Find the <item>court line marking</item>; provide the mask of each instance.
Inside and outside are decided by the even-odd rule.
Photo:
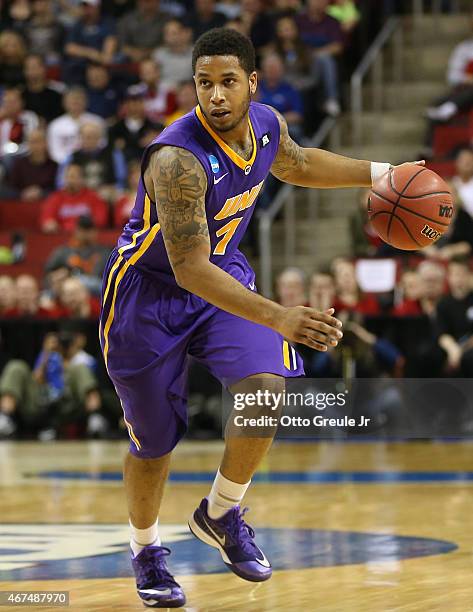
[[[320,472],[312,471],[310,472],[260,472],[254,475],[252,482],[261,483],[278,483],[282,484],[291,483],[311,484],[316,483],[342,483],[351,482],[367,484],[387,483],[391,484],[400,483],[422,483],[451,482],[458,483],[473,482],[473,472],[459,471],[384,471],[380,472],[368,471],[342,471]],[[25,478],[37,478],[67,480],[115,481],[123,480],[121,472],[104,472],[92,473],[81,471],[45,471],[36,473],[24,473]],[[172,472],[169,477],[169,482],[184,483],[202,483],[213,482],[215,476],[214,472]]]

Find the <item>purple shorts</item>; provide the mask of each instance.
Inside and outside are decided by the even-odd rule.
[[[187,363],[189,354],[206,367],[226,387],[248,376],[263,373],[271,373],[286,377],[302,376],[304,372],[301,358],[280,334],[266,327],[227,313],[179,287],[163,283],[130,266],[113,251],[104,274],[100,328],[100,340],[108,371],[121,402],[130,438],[130,450],[134,455],[144,458],[155,458],[166,454],[174,448],[187,429]]]

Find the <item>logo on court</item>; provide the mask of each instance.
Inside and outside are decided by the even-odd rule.
[[[215,174],[217,174],[220,170],[220,168],[218,160],[214,155],[209,155],[208,158],[211,165],[212,172]]]
[[[0,581],[80,579],[128,577],[132,576],[129,547],[129,527],[125,524],[3,524],[0,534]],[[265,550],[275,570],[290,570],[367,563],[381,563],[448,553],[457,549],[457,544],[447,541],[420,537],[400,536],[394,534],[283,528],[258,528],[257,543]],[[187,527],[183,525],[160,525],[160,534],[164,543],[172,548],[172,569],[179,575],[194,575],[227,572],[218,551],[210,549],[191,535]],[[264,564],[266,558],[259,561]]]

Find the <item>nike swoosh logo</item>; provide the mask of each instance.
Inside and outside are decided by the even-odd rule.
[[[205,517],[203,517],[204,522],[206,526],[210,531],[214,537],[215,537],[222,547],[226,546],[225,545],[225,534],[224,536],[220,536],[213,530],[205,519]]]
[[[226,177],[229,173],[227,171],[227,173],[223,175],[217,179],[218,178],[214,177],[214,185],[218,184],[222,179]]]
[[[165,589],[160,590],[154,589],[138,589],[138,592],[143,594],[156,595],[171,595],[171,591],[170,587]]]
[[[264,553],[260,550],[259,551],[263,557],[263,559],[261,559],[257,557],[256,558],[258,562],[259,563],[263,566],[267,568],[270,568],[271,566],[270,562],[267,559]]]

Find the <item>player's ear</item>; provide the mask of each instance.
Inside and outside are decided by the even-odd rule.
[[[255,71],[249,75],[249,78],[250,94],[253,95],[256,93],[257,85],[257,72]]]

